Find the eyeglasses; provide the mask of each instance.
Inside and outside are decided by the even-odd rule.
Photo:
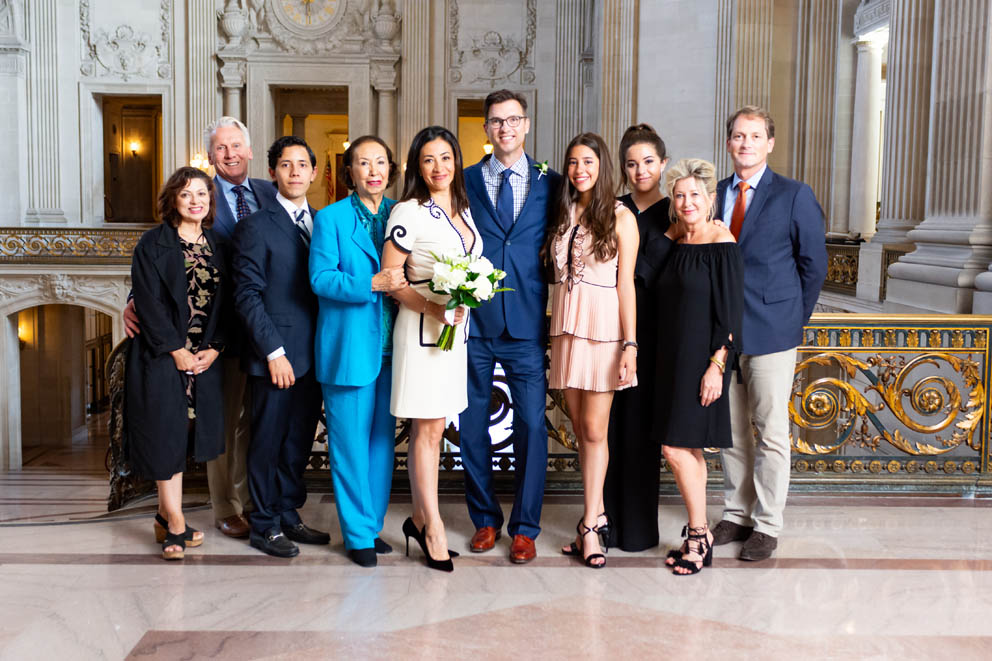
[[[526,116],[514,115],[506,118],[494,117],[488,118],[485,123],[492,129],[500,129],[504,123],[511,128],[517,128],[526,117]]]

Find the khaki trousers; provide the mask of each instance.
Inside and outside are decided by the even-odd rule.
[[[252,509],[248,487],[246,458],[250,437],[250,401],[247,397],[246,376],[241,370],[238,357],[222,357],[224,376],[225,452],[206,464],[209,491],[215,519],[219,521],[235,515],[245,514]]]
[[[741,355],[740,362],[744,383],[738,383],[736,376],[731,378],[730,403],[733,447],[722,451],[722,461],[725,479],[724,496],[725,500],[724,519],[745,526],[753,526],[755,530],[776,538],[783,527],[783,515],[787,497],[791,469],[790,428],[788,406],[791,394],[797,349],[761,355]]]

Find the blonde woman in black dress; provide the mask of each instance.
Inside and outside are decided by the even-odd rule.
[[[684,159],[675,164],[666,175],[666,187],[671,199],[672,218],[681,233],[657,279],[657,295],[671,313],[659,327],[655,402],[657,415],[654,436],[661,443],[664,456],[673,474],[688,511],[688,522],[682,533],[686,540],[679,550],[669,552],[667,562],[676,575],[695,574],[712,562],[712,535],[708,529],[706,513],[706,465],[702,449],[731,447],[728,387],[740,337],[743,269],[739,249],[729,229],[713,221],[716,181],[713,165],[701,159]]]

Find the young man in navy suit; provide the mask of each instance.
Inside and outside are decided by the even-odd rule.
[[[206,464],[209,491],[216,527],[225,535],[236,538],[247,537],[250,529],[246,516],[251,507],[247,479],[246,457],[250,431],[250,416],[245,374],[240,370],[240,333],[232,333],[223,355],[225,434],[225,452]],[[275,203],[276,189],[271,181],[248,178],[248,168],[253,156],[247,127],[236,118],[225,116],[207,125],[203,137],[209,163],[215,168],[214,187],[215,222],[214,229],[219,241],[230,242],[237,222],[261,208],[267,208]],[[132,301],[124,309],[125,330],[132,338],[140,329]],[[233,309],[225,316],[234,317]]]
[[[491,93],[484,101],[485,128],[494,152],[464,171],[472,216],[483,240],[483,255],[508,274],[502,285],[514,289],[473,310],[468,343],[468,408],[460,415],[460,448],[465,474],[467,504],[476,531],[469,544],[473,553],[491,550],[501,535],[504,516],[493,491],[491,439],[489,435],[490,405],[495,363],[499,362],[505,371],[513,408],[513,443],[516,490],[507,530],[512,537],[510,561],[524,564],[537,556],[534,541],[539,533],[547,459],[545,412],[547,384],[545,370],[547,284],[539,257],[561,176],[540,166],[524,152],[524,141],[530,127],[526,97],[506,89]]]
[[[734,163],[734,174],[718,183],[716,212],[738,240],[744,266],[744,310],[741,337],[733,339],[739,353],[742,381],[733,378],[730,393],[733,447],[722,451],[725,485],[725,507],[722,520],[713,530],[715,545],[743,540],[740,559],[757,561],[771,557],[782,529],[791,467],[789,405],[798,344],[802,341],[802,327],[808,322],[826,276],[827,262],[823,213],[809,186],[773,172],[767,165],[767,158],[774,148],[774,124],[768,112],[752,105],[737,110],[727,121],[727,149]]]
[[[275,206],[257,211],[238,223],[234,235],[235,306],[249,340],[242,352],[242,368],[247,372],[252,406],[251,439],[248,452],[248,484],[256,510],[250,514],[250,545],[272,556],[291,557],[300,553],[295,543],[328,544],[331,536],[304,525],[297,511],[307,500],[303,476],[312,446],[321,405],[320,389],[314,377],[313,360],[317,302],[309,283],[309,250],[315,212],[307,203],[306,192],[316,176],[316,157],[305,141],[293,135],[277,139],[268,152],[269,170],[278,187]]]

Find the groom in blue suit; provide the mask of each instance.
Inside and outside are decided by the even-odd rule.
[[[501,533],[504,517],[493,490],[491,440],[489,435],[490,407],[495,362],[499,362],[505,371],[513,405],[513,443],[516,490],[507,530],[512,537],[510,561],[524,564],[537,556],[534,541],[539,533],[547,459],[547,435],[545,426],[546,382],[545,366],[547,285],[539,257],[561,176],[541,166],[525,154],[523,145],[530,126],[526,97],[506,89],[491,93],[484,101],[485,128],[494,152],[464,171],[472,215],[483,241],[483,255],[508,274],[502,285],[514,289],[473,310],[468,345],[468,407],[460,416],[460,447],[465,475],[467,504],[476,531],[469,545],[472,552],[484,552],[493,548]]]

